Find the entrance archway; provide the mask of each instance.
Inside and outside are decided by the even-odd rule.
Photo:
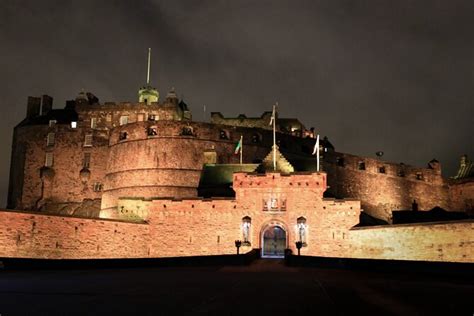
[[[262,257],[271,257],[280,258],[284,257],[284,252],[287,246],[287,234],[285,230],[282,226],[278,225],[268,225],[264,230],[262,234]]]

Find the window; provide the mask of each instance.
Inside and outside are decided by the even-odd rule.
[[[416,175],[416,179],[419,180],[423,180],[423,174],[421,172],[417,172]]]
[[[109,112],[106,116],[106,120],[107,122],[111,122],[112,120],[112,114],[110,113]]]
[[[154,114],[150,114],[148,117],[148,120],[151,121],[155,121],[156,120],[156,116]]]
[[[400,177],[405,177],[405,171],[403,169],[399,169],[397,172],[397,176]]]
[[[139,113],[137,117],[137,121],[141,122],[144,121],[145,114],[143,113]]]
[[[385,166],[381,166],[379,167],[378,168],[378,172],[380,173],[385,174],[386,172]]]
[[[84,153],[83,166],[83,168],[89,168],[90,166],[91,157],[91,153]]]
[[[91,118],[91,129],[95,129],[97,126],[97,118]]]
[[[365,162],[361,161],[359,161],[358,164],[358,169],[361,170],[366,170]]]
[[[71,124],[71,128],[76,129],[77,127],[77,122],[76,121],[72,121]]]
[[[54,146],[55,142],[55,133],[48,133],[47,138],[47,146]]]
[[[306,218],[304,217],[299,217],[297,220],[297,226],[296,224],[297,231],[297,235],[298,241],[302,242],[303,247],[307,246],[306,239],[307,241],[306,235],[307,237],[307,231]]]
[[[46,153],[45,160],[45,165],[43,166],[48,167],[52,167],[53,165],[53,153]]]
[[[128,116],[121,116],[120,119],[120,125],[124,125],[128,124]]]
[[[49,127],[54,127],[56,125],[57,121],[55,120],[49,120]]]
[[[93,134],[92,136],[92,134],[89,134],[85,135],[84,143],[84,147],[92,147]]]
[[[219,134],[219,138],[223,140],[227,140],[230,139],[229,134],[229,132],[225,130],[220,130]]]
[[[122,131],[121,133],[120,131],[119,137],[119,141],[126,140],[128,137],[128,133],[126,131]]]
[[[101,192],[103,189],[103,184],[99,182],[97,182],[93,184],[93,191],[96,192]]]
[[[243,240],[242,245],[245,246],[250,246],[251,244],[250,240],[251,222],[251,218],[248,216],[246,216],[242,218],[242,238]]]
[[[155,126],[151,126],[153,127],[149,127],[147,130],[147,135],[150,136],[156,136],[157,134],[157,127]]]

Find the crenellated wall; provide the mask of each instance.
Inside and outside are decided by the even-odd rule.
[[[390,222],[392,210],[410,210],[415,199],[420,210],[429,210],[436,206],[449,210],[453,209],[451,202],[448,185],[442,176],[439,163],[432,163],[432,168],[417,168],[406,165],[392,163],[380,160],[356,156],[348,154],[335,152],[327,155],[325,162],[325,170],[329,175],[328,180],[329,190],[334,196],[352,198],[360,200],[364,211],[373,216]],[[365,169],[360,169],[363,162]]]

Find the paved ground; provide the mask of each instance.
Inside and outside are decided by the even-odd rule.
[[[313,268],[292,268],[284,266],[282,261],[261,259],[246,267],[176,267],[112,269],[13,271],[0,271],[0,316],[21,315],[90,315],[101,314],[136,315],[209,315],[382,315],[474,315],[474,284],[472,280],[462,279],[436,278],[428,276]]]

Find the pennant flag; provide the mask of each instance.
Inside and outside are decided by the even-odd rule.
[[[317,139],[313,150],[312,155],[316,155],[319,150],[319,135],[317,135]]]
[[[240,151],[241,153],[242,147],[242,136],[236,146],[234,153],[235,155],[239,154]]]

